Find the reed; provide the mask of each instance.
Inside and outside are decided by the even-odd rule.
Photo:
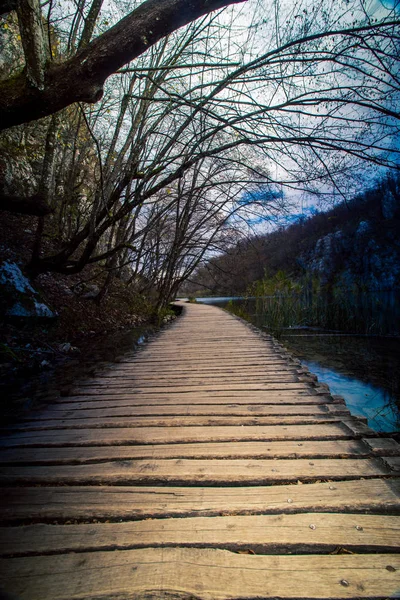
[[[324,285],[320,280],[308,276],[296,281],[281,271],[271,278],[267,277],[252,284],[248,290],[245,300],[239,304],[231,301],[227,309],[241,317],[253,322],[257,326],[266,328],[274,335],[278,337],[289,328],[318,328],[331,331],[370,335],[400,335],[400,296],[398,292],[371,292],[357,287],[350,289],[341,285]]]

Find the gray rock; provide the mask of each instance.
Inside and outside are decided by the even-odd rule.
[[[60,352],[66,353],[70,352],[72,347],[70,343],[62,343],[64,344],[60,344],[58,348]]]
[[[32,286],[28,278],[24,276],[21,270],[17,264],[12,262],[4,262],[0,267],[0,284],[2,303],[2,308],[6,316],[21,318],[40,318],[53,319],[58,315],[42,302],[38,293]]]
[[[92,299],[97,297],[100,292],[100,288],[97,285],[93,284],[82,283],[80,284],[74,288],[74,292],[81,297],[87,299]]]

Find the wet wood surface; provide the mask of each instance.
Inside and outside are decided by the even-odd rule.
[[[400,457],[399,445],[389,436],[379,436],[364,421],[351,416],[345,404],[272,338],[213,306],[184,304],[182,316],[138,352],[76,386],[52,404],[3,431],[1,445],[0,597],[29,600],[191,598],[196,600],[281,598],[324,599],[400,597]]]

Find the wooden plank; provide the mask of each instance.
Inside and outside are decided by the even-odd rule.
[[[157,362],[157,364],[164,364],[171,363],[180,364],[195,363],[201,365],[207,364],[212,365],[214,356],[218,355],[219,362],[236,363],[245,361],[249,364],[256,364],[262,362],[271,361],[278,356],[280,360],[289,360],[290,355],[286,354],[281,351],[271,350],[271,353],[264,350],[260,350],[252,352],[241,352],[237,349],[231,352],[224,352],[222,346],[213,348],[204,353],[199,352],[194,348],[192,354],[186,351],[182,352],[175,352],[172,343],[172,349],[170,353],[166,353],[152,352],[145,355],[141,355],[142,364],[148,362]]]
[[[326,513],[303,513],[305,514],[182,518],[146,520],[133,522],[56,525],[36,524],[19,527],[0,527],[0,556],[24,556],[41,554],[107,550],[123,550],[136,548],[177,546],[225,548],[231,550],[250,549],[258,553],[308,553],[332,552],[339,546],[355,552],[399,551],[400,521],[396,516],[353,515]]]
[[[328,423],[326,424],[274,426],[248,426],[180,427],[114,428],[64,430],[62,433],[58,430],[42,432],[33,431],[29,432],[18,432],[1,439],[1,446],[8,447],[75,446],[90,446],[140,444],[188,443],[197,442],[240,441],[258,441],[338,439],[348,439],[352,437],[350,430],[341,423]]]
[[[393,455],[400,455],[400,446],[394,439],[390,438],[377,438],[369,438],[365,441],[373,452],[388,456]]]
[[[132,389],[135,393],[139,395],[144,393],[150,395],[157,394],[161,397],[164,393],[171,394],[175,393],[180,394],[191,392],[197,392],[199,386],[202,391],[215,392],[229,392],[229,394],[234,391],[240,392],[244,391],[248,392],[252,391],[289,390],[308,390],[310,385],[302,382],[284,383],[248,383],[218,384],[206,383],[201,386],[192,385],[172,386],[164,386],[142,387],[134,386],[128,382],[116,385],[112,384],[112,394],[126,393],[126,389]],[[94,385],[82,386],[76,393],[81,393],[88,394],[89,390],[100,394],[105,393],[109,393],[106,386]]]
[[[2,522],[28,522],[37,521],[46,522],[76,520],[80,521],[134,519],[175,517],[299,513],[304,512],[381,513],[400,514],[400,479],[369,479],[332,482],[270,486],[240,487],[180,487],[90,486],[2,488],[0,497],[1,517]]]
[[[262,485],[285,482],[312,481],[321,479],[344,480],[351,478],[386,476],[391,475],[391,470],[379,459],[272,459],[259,459],[255,460],[239,459],[210,460],[192,459],[160,459],[156,460],[120,460],[98,463],[79,465],[0,467],[0,482],[4,485],[26,483],[55,484],[59,483],[78,484],[134,485],[139,484],[170,484],[179,485],[188,483],[195,485]]]
[[[360,457],[367,457],[371,456],[371,450],[363,441],[353,440],[331,440],[327,441],[316,441],[254,442],[212,443],[159,445],[131,446],[80,447],[60,448],[22,448],[0,449],[0,463],[8,464],[81,464],[111,460],[141,459],[194,458],[232,458],[287,458],[306,457],[310,458],[337,457],[345,458]]]
[[[344,598],[400,598],[399,583],[400,556],[395,554],[332,556],[250,556],[217,549],[167,548],[151,548],[147,549],[77,554],[73,553],[55,556],[6,559],[0,560],[0,577],[6,592],[16,595],[20,600],[112,599],[136,600],[140,598],[192,598],[208,600],[231,600],[245,597],[249,599],[274,598],[304,598],[321,599]]]
[[[226,381],[263,380],[268,381],[277,379],[281,380],[289,376],[297,376],[300,369],[294,367],[279,370],[275,369],[246,369],[246,374],[240,373],[237,369],[229,371],[225,370],[216,373],[210,370],[197,373],[189,371],[167,372],[158,372],[153,374],[147,370],[147,374],[133,371],[117,372],[113,370],[96,374],[92,381],[100,380],[103,381],[107,380],[110,383],[117,383],[122,380],[124,380],[147,383],[153,382],[172,383],[186,381],[189,379],[194,382],[200,381],[202,382],[211,380]]]
[[[213,355],[217,353],[220,360],[235,360],[236,358],[245,359],[267,360],[277,356],[277,352],[274,348],[268,351],[263,345],[259,345],[258,348],[249,349],[243,348],[242,352],[239,343],[235,347],[227,348],[224,343],[211,345],[206,349],[202,350],[197,346],[193,346],[192,349],[178,350],[171,341],[169,350],[162,351],[154,349],[150,346],[151,350],[143,354],[143,358],[148,360],[155,359],[162,361],[170,361],[191,360],[194,362],[202,360],[211,363]],[[281,350],[279,353],[280,358],[285,355]]]
[[[349,410],[343,405],[262,405],[240,405],[236,404],[212,405],[145,405],[137,406],[128,404],[116,407],[111,401],[98,407],[82,403],[77,406],[72,403],[67,405],[52,405],[50,409],[29,414],[29,420],[38,420],[43,421],[52,419],[118,417],[159,416],[167,415],[172,416],[243,416],[286,416],[298,416],[339,415],[349,414]]]
[[[237,379],[241,378],[241,371],[246,367],[247,380],[252,376],[259,378],[266,377],[271,378],[275,376],[281,377],[289,375],[301,375],[308,372],[302,370],[298,365],[288,366],[267,365],[261,367],[246,365],[220,367],[219,369],[214,369],[211,365],[196,369],[193,362],[193,369],[191,363],[186,366],[170,368],[163,368],[158,364],[157,371],[153,378],[152,373],[155,365],[149,365],[145,368],[140,369],[132,368],[119,369],[115,368],[108,370],[93,373],[93,377],[106,377],[116,381],[120,380],[126,376],[132,380],[152,381],[181,380],[185,378],[210,380],[215,379]]]
[[[92,406],[102,407],[106,403],[110,403],[114,406],[142,406],[183,405],[187,406],[198,405],[233,405],[251,404],[256,405],[278,405],[323,404],[334,403],[332,398],[327,395],[298,394],[261,393],[234,392],[227,394],[218,393],[169,395],[164,393],[162,397],[151,397],[144,395],[137,395],[128,393],[115,395],[111,392],[103,394],[91,394],[73,395],[62,397],[55,401],[54,406],[75,403],[88,403]]]
[[[97,417],[81,417],[77,414],[75,418],[65,419],[54,419],[31,421],[27,421],[8,427],[7,430],[20,431],[42,431],[56,429],[82,429],[99,428],[162,427],[184,427],[227,426],[238,427],[255,425],[256,426],[266,426],[316,424],[341,421],[342,415],[331,415],[326,413],[321,415],[257,416],[191,416],[137,416],[133,417],[125,416],[109,416],[105,415]]]
[[[240,370],[240,366],[246,365],[249,370],[259,373],[270,371],[291,369],[298,369],[299,365],[295,362],[277,357],[267,362],[252,364],[248,364],[248,362],[239,360],[233,364],[227,361],[213,366],[198,364],[194,361],[186,365],[181,360],[177,363],[168,363],[163,365],[158,364],[157,375],[161,376],[191,374],[203,374],[236,373]],[[145,361],[132,361],[122,363],[116,363],[110,368],[104,372],[114,376],[120,375],[122,376],[126,373],[131,373],[138,376],[145,376],[149,375],[149,367],[154,363],[148,363]]]
[[[383,457],[383,459],[386,465],[390,470],[392,473],[394,472],[398,474],[400,473],[400,456],[391,456],[387,457]]]
[[[105,374],[86,381],[82,381],[79,385],[80,388],[89,387],[102,387],[106,386],[119,387],[131,387],[135,389],[154,388],[169,388],[193,387],[198,386],[199,388],[217,385],[235,387],[239,385],[289,384],[301,381],[300,376],[295,373],[283,373],[274,375],[258,375],[246,374],[242,376],[237,376],[229,375],[223,376],[219,375],[211,377],[193,376],[188,375],[174,378],[169,377],[165,378],[157,377],[147,379],[139,377],[113,377]]]
[[[288,356],[284,357],[277,353],[267,359],[247,358],[247,359],[239,357],[225,360],[217,364],[213,363],[212,358],[195,360],[182,358],[178,361],[150,359],[133,357],[131,359],[118,362],[114,369],[121,372],[127,370],[130,372],[148,372],[152,367],[157,366],[157,372],[164,373],[162,372],[172,373],[181,371],[185,372],[194,370],[193,373],[216,370],[214,372],[238,370],[244,367],[264,369],[277,368],[286,365],[298,366],[300,363]]]

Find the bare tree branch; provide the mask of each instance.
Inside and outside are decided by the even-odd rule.
[[[144,52],[163,37],[203,15],[231,4],[243,2],[247,0],[146,0],[143,4],[104,33],[91,42],[70,59],[60,65],[50,65],[44,77],[44,84],[42,88],[31,86],[25,72],[21,73],[18,77],[3,82],[0,86],[0,121],[2,129],[50,115],[75,102],[96,102],[103,96],[103,85],[107,78],[119,69]]]

